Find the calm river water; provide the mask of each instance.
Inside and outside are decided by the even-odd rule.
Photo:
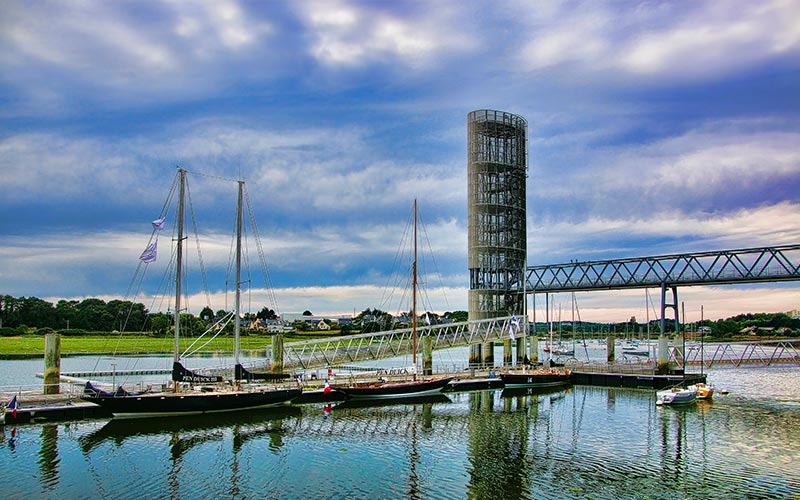
[[[361,406],[311,404],[283,409],[204,417],[128,420],[90,420],[66,423],[5,426],[0,437],[0,498],[98,498],[453,499],[585,499],[691,499],[800,498],[800,368],[716,368],[709,372],[709,381],[731,393],[685,408],[655,407],[653,391],[579,386],[549,393],[520,395],[499,390],[453,393],[433,401],[382,406]],[[3,372],[13,366],[4,360]]]

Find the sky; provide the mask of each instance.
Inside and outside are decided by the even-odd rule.
[[[414,198],[418,200],[431,265],[424,270],[425,308],[437,312],[467,309],[467,113],[481,108],[515,112],[528,121],[527,233],[529,265],[796,244],[800,235],[800,0],[654,1],[234,1],[46,1],[0,0],[0,295],[35,296],[52,302],[90,297],[134,299],[153,309],[161,270],[151,269],[136,295],[129,294],[137,266],[179,165],[187,170],[200,233],[210,292],[189,292],[191,310],[230,308],[231,298],[225,280],[236,183],[222,179],[245,179],[269,272],[269,286],[254,279],[244,303],[255,311],[266,305],[285,313],[309,310],[318,315],[352,314],[374,306],[395,314],[403,307],[385,300]],[[798,283],[679,288],[688,320],[724,318],[743,312],[779,312],[800,308]],[[649,317],[644,290],[577,294],[582,320],[615,321]],[[161,236],[158,266],[168,264],[167,237]],[[569,295],[552,297],[557,308],[569,310]]]

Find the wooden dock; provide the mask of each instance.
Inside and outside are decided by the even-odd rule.
[[[33,391],[21,391],[13,393],[0,393],[0,401],[7,403],[16,394],[18,401],[18,406],[16,418],[10,413],[6,414],[5,425],[21,423],[90,419],[111,417],[110,413],[99,406],[82,400],[74,392],[48,395]],[[575,385],[634,388],[656,390],[674,386],[705,382],[707,376],[698,374],[679,374],[659,375],[648,372],[640,371],[626,373],[610,371],[613,367],[607,367],[606,371],[586,369],[572,371],[571,382]],[[503,389],[504,385],[499,376],[492,377],[488,372],[476,373],[472,376],[461,376],[451,382],[444,392],[463,392],[492,389]],[[344,395],[334,390],[326,394],[320,386],[307,389],[292,403],[301,404],[336,403],[344,400]]]

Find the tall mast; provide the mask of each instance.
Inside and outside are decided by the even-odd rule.
[[[175,315],[174,338],[174,361],[178,363],[179,359],[180,314],[181,312],[181,288],[183,252],[184,228],[184,204],[186,176],[186,170],[179,167],[178,170],[180,182],[179,197],[177,211],[178,231],[177,235],[175,291]]]
[[[244,181],[238,181],[238,195],[237,210],[236,233],[236,256],[235,279],[235,306],[234,329],[234,352],[236,365],[240,365],[240,314],[241,264],[241,242],[243,205],[243,195]]]
[[[412,273],[413,271],[412,286],[412,326],[413,348],[413,363],[416,368],[417,361],[417,295],[416,291],[417,287],[417,201],[415,197],[413,208],[414,227],[413,231],[414,243]],[[416,379],[416,374],[414,376]]]

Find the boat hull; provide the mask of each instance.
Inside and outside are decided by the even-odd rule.
[[[82,399],[96,404],[111,412],[115,418],[130,418],[178,415],[191,415],[272,407],[288,404],[302,393],[301,389],[280,389],[276,390],[247,392],[243,391],[195,393],[159,393],[122,396],[108,395],[83,395]]]
[[[534,372],[532,373],[501,373],[500,376],[506,388],[550,387],[555,387],[571,384],[571,374],[559,372]]]
[[[688,387],[689,389],[695,391],[696,399],[700,400],[711,399],[714,393],[714,386],[703,383],[699,383]]]
[[[686,389],[668,389],[670,390],[658,391],[656,394],[657,398],[656,403],[658,405],[680,405],[694,403],[696,400],[696,395],[694,390]]]
[[[449,384],[453,377],[440,378],[417,381],[397,382],[392,381],[384,382],[367,382],[348,385],[333,385],[332,388],[344,394],[347,399],[359,399],[363,400],[372,399],[386,399],[409,398],[439,394]]]

